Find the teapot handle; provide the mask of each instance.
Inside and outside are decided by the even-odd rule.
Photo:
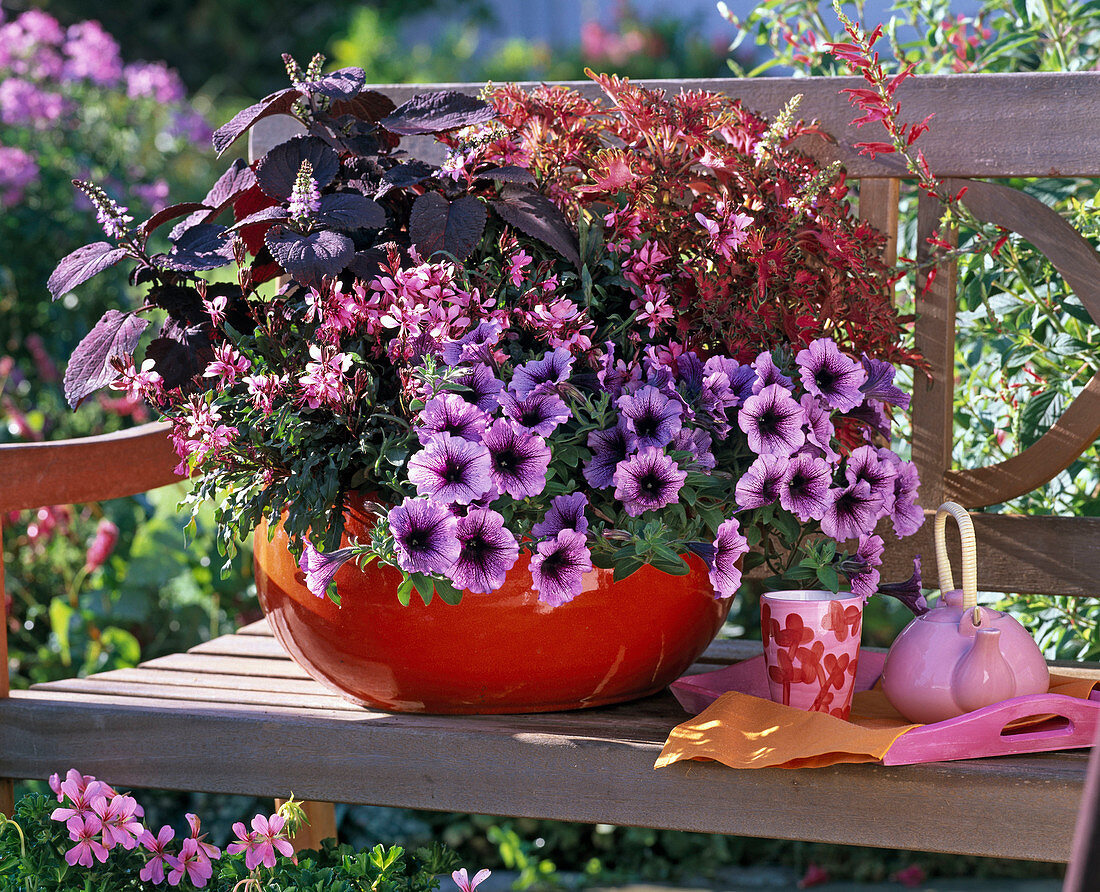
[[[945,593],[955,589],[946,546],[946,520],[949,515],[954,518],[959,527],[962,550],[962,586],[963,600],[959,606],[966,608],[975,607],[977,603],[976,561],[976,545],[973,524],[965,508],[954,502],[946,502],[937,509],[934,529],[935,549],[941,592]]]

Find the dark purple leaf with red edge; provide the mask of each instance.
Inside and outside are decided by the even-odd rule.
[[[252,170],[243,160],[238,158],[230,166],[219,178],[207,193],[202,204],[213,210],[198,212],[188,216],[174,227],[168,237],[174,242],[185,231],[198,223],[211,222],[223,211],[227,204],[243,193],[255,186],[255,176]]]
[[[234,218],[239,221],[264,209],[279,205],[277,201],[267,196],[257,185],[242,193],[235,201],[233,207]],[[248,252],[254,255],[264,249],[263,238],[269,228],[265,225],[247,227],[242,230],[238,231],[238,235],[244,242]]]
[[[316,80],[303,82],[300,86],[309,92],[323,95],[335,100],[346,101],[355,98],[360,92],[365,82],[366,78],[364,70],[356,67],[350,67],[335,71]]]
[[[163,268],[180,272],[190,272],[208,270],[219,268],[234,260],[232,239],[226,237],[227,231],[226,227],[216,224],[202,223],[194,226],[185,231],[175,243],[167,255],[157,255],[156,262]]]
[[[379,122],[386,130],[403,135],[413,135],[435,133],[486,122],[496,117],[492,106],[477,98],[455,91],[440,91],[415,96]]]
[[[361,90],[354,98],[333,101],[328,110],[330,115],[337,119],[343,115],[351,115],[361,120],[373,123],[377,122],[394,111],[396,107],[394,103],[388,96],[373,90]]]
[[[263,222],[271,223],[281,220],[286,220],[289,216],[288,210],[280,205],[273,205],[273,206],[262,209],[240,220],[232,226],[227,229],[232,232],[242,229],[244,227]]]
[[[292,87],[270,94],[259,102],[243,110],[214,132],[212,142],[218,156],[222,154],[244,133],[257,121],[274,114],[286,114],[290,112],[294,104],[302,95],[300,90]]]
[[[497,182],[530,185],[536,185],[536,180],[528,169],[514,165],[509,165],[483,171],[476,174],[478,179],[491,179]]]
[[[394,166],[383,175],[383,181],[391,186],[403,188],[420,183],[434,175],[436,168],[420,160],[414,160]]]
[[[548,198],[532,190],[510,184],[505,186],[499,199],[491,202],[494,209],[505,222],[527,235],[540,241],[556,250],[579,269],[581,262],[575,237],[567,219],[558,207]]]
[[[477,247],[483,233],[487,214],[483,202],[478,198],[466,195],[451,203],[439,193],[427,192],[418,197],[411,210],[409,232],[413,244],[425,259],[440,251],[448,252],[460,260],[464,259]]]
[[[186,215],[198,214],[197,212],[207,213],[213,209],[197,202],[188,202],[167,207],[150,217],[137,228],[147,238],[159,227],[170,220]]]
[[[382,229],[386,224],[386,214],[384,209],[376,202],[361,195],[349,193],[338,193],[321,197],[321,210],[317,215],[317,220],[323,224],[346,230],[363,229]]]
[[[281,224],[275,224],[266,234],[265,243],[276,261],[297,281],[306,285],[318,285],[322,277],[335,275],[343,271],[355,253],[351,239],[339,233],[323,231],[302,235]]]
[[[131,356],[139,341],[141,334],[148,325],[148,321],[131,314],[112,309],[107,311],[90,332],[81,341],[72,354],[64,376],[64,392],[69,405],[74,408],[91,393],[115,380],[119,375],[110,362],[113,357],[123,358]]]
[[[150,342],[145,352],[146,359],[153,359],[155,371],[162,376],[164,388],[186,387],[196,376],[203,374],[213,356],[210,338],[210,323],[188,326],[170,318],[165,321],[158,337]]]
[[[105,242],[97,242],[82,246],[63,258],[50,276],[47,285],[54,301],[102,271],[116,264],[127,255],[127,251]]]
[[[269,197],[283,200],[290,196],[303,161],[309,161],[313,169],[313,177],[321,188],[329,184],[339,171],[339,155],[320,139],[314,136],[297,136],[271,149],[258,163],[255,172],[256,182]]]

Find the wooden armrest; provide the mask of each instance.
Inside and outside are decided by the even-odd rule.
[[[134,428],[105,435],[47,442],[0,444],[0,511],[16,510],[50,505],[104,500],[142,493],[181,480],[174,470],[179,462],[169,434],[170,425],[164,422],[155,422]]]

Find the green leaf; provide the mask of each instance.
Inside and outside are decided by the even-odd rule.
[[[816,574],[818,579],[825,588],[832,592],[838,592],[840,583],[838,573],[832,566],[819,567]]]
[[[645,562],[636,557],[627,555],[624,559],[616,560],[614,566],[613,581],[618,582],[627,578],[638,570],[645,566]]]
[[[444,602],[450,605],[456,605],[460,603],[462,598],[463,592],[455,587],[449,580],[436,580],[435,585],[435,591]]]
[[[411,579],[413,584],[425,605],[429,605],[436,590],[436,584],[434,578],[418,573],[413,573]]]
[[[1064,400],[1057,390],[1051,389],[1037,394],[1031,398],[1020,414],[1020,442],[1025,449],[1036,442],[1061,416],[1064,406]]]
[[[414,587],[414,583],[411,577],[406,577],[397,590],[397,596],[401,604],[407,607],[410,603],[411,595]]]
[[[57,642],[63,665],[71,666],[70,624],[75,611],[66,598],[59,596],[51,600],[49,608],[49,615],[52,632]]]

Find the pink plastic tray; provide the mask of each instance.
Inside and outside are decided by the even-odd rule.
[[[1090,747],[1100,728],[1100,691],[1094,691],[1088,700],[1060,694],[1037,694],[1010,699],[952,719],[916,728],[899,737],[882,760],[887,766]],[[671,685],[671,690],[686,711],[697,715],[724,692],[732,690],[767,699],[770,695],[761,655],[713,672],[683,677]],[[885,653],[863,650],[860,654],[855,689],[859,691],[872,689],[881,674]],[[1020,719],[1046,717],[1043,721],[1018,728],[1007,727]]]

